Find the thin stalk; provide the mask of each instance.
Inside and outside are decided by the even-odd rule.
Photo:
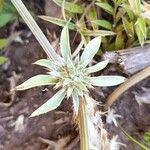
[[[89,145],[89,140],[88,129],[87,114],[86,107],[86,103],[84,98],[80,98],[79,110],[78,115],[78,123],[79,127],[80,141],[80,150],[90,150]]]
[[[25,22],[28,26],[34,35],[35,37],[38,41],[46,53],[49,58],[51,58],[56,61],[57,60],[59,60],[59,57],[58,56],[52,47],[48,40],[43,33],[33,18],[30,13],[26,8],[26,7],[21,0],[11,0],[11,1],[21,16],[24,20]]]

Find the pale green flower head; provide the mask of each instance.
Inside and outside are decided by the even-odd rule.
[[[105,61],[100,62],[93,66],[89,67],[88,65],[92,60],[95,55],[98,51],[100,47],[101,41],[101,37],[97,37],[93,39],[88,43],[84,49],[80,57],[78,53],[75,58],[72,58],[69,39],[69,33],[68,28],[69,27],[65,26],[62,31],[60,41],[60,46],[61,56],[56,60],[42,59],[35,62],[34,64],[39,65],[44,67],[48,70],[47,75],[37,75],[29,79],[20,85],[15,88],[18,90],[24,90],[39,86],[49,85],[53,85],[55,89],[59,89],[57,93],[45,103],[40,107],[32,113],[30,117],[37,116],[39,115],[55,109],[59,106],[64,98],[67,97],[67,98],[72,97],[74,109],[76,113],[78,113],[79,103],[79,97],[83,97],[86,93],[87,95],[88,90],[94,86],[103,86],[101,87],[110,86],[114,86],[119,84],[125,81],[125,78],[121,76],[98,76],[94,77],[90,75],[105,68],[107,66],[108,62],[107,60]]]

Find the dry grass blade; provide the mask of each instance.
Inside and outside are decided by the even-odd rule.
[[[141,81],[149,76],[150,76],[150,66],[140,72],[138,72],[138,73],[134,75],[121,85],[112,93],[110,95],[107,100],[106,106],[109,107],[115,102],[120,95],[134,85]]]

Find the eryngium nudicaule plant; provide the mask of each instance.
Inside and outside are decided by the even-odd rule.
[[[53,85],[55,89],[59,90],[56,94],[40,107],[33,112],[30,117],[32,117],[37,116],[41,114],[46,113],[57,108],[61,103],[64,98],[67,97],[67,98],[72,97],[74,110],[78,115],[79,104],[80,99],[86,95],[87,95],[89,89],[94,87],[92,86],[114,86],[119,84],[125,81],[125,78],[121,76],[97,76],[93,77],[91,74],[98,71],[103,69],[107,66],[108,62],[109,61],[104,61],[100,62],[93,66],[89,67],[88,66],[89,62],[90,63],[94,56],[96,54],[100,47],[101,41],[101,37],[97,37],[91,40],[86,46],[83,51],[80,58],[79,54],[74,58],[72,58],[69,40],[69,33],[68,28],[69,27],[65,26],[62,31],[60,41],[60,47],[61,55],[63,55],[59,57],[59,62],[57,58],[57,60],[42,59],[35,62],[34,64],[39,65],[45,67],[48,71],[46,75],[37,75],[29,79],[20,85],[16,87],[16,90],[24,90],[39,86],[49,85]]]

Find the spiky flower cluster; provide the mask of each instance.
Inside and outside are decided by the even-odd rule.
[[[72,97],[74,109],[76,113],[78,113],[79,103],[79,97],[83,97],[88,91],[88,89],[94,86],[112,86],[117,85],[123,82],[124,82],[125,78],[120,76],[100,76],[92,77],[91,74],[92,73],[96,72],[103,69],[107,66],[108,62],[109,61],[104,61],[100,62],[93,66],[89,67],[88,66],[89,62],[90,63],[94,56],[96,54],[100,47],[101,41],[101,37],[97,37],[93,39],[88,43],[84,49],[84,50],[80,58],[79,54],[74,58],[72,58],[71,53],[69,41],[69,35],[68,26],[64,27],[61,34],[60,43],[60,48],[62,56],[62,57],[58,55],[55,59],[50,60],[46,59],[42,59],[35,62],[34,64],[39,65],[44,67],[48,70],[48,74],[46,75],[38,75],[31,78],[26,81],[17,87],[15,88],[18,90],[24,90],[38,86],[49,85],[54,85],[54,88],[59,90],[55,95],[40,107],[31,114],[31,117],[46,113],[58,107],[66,95],[68,97],[66,98]]]

